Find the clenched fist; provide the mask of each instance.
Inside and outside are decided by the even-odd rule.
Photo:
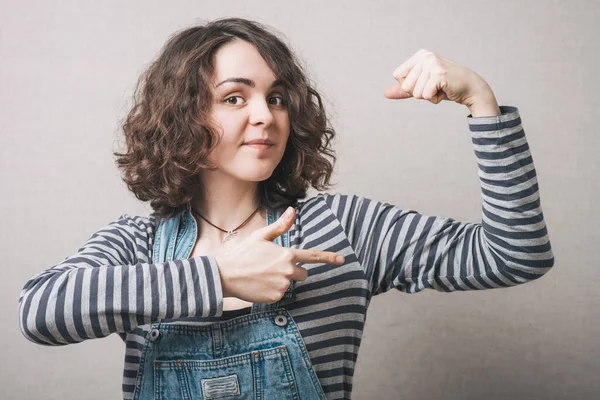
[[[476,103],[488,102],[494,104],[495,97],[491,89],[485,80],[473,71],[452,61],[426,50],[419,50],[411,57],[400,65],[392,74],[399,84],[386,88],[384,95],[388,98],[393,99],[404,99],[412,97],[419,99],[424,99],[436,104],[444,100],[449,100],[470,108]]]

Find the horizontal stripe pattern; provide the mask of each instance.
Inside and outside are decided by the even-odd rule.
[[[309,279],[295,284],[294,299],[288,309],[299,329],[316,373],[328,399],[350,399],[352,382],[368,305],[372,296],[394,289],[409,293],[430,289],[446,292],[507,287],[537,279],[553,266],[554,260],[542,212],[536,173],[517,108],[502,106],[502,115],[495,117],[468,118],[482,193],[482,219],[480,223],[466,223],[447,218],[424,216],[413,210],[403,210],[392,205],[358,196],[324,193],[298,203],[295,223],[290,231],[290,245],[295,248],[312,248],[338,252],[345,256],[345,265],[307,264]],[[157,222],[154,218],[122,216],[115,222],[95,233],[78,252],[61,263],[36,275],[27,282],[19,298],[21,330],[30,341],[46,345],[64,345],[117,332],[126,343],[122,388],[124,399],[132,398],[143,347],[151,322],[159,318],[180,323],[204,325],[238,314],[222,312],[222,294],[218,271],[212,256],[150,265],[152,246]]]

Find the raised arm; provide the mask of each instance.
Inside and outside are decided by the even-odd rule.
[[[157,264],[138,262],[137,253],[151,254],[149,235],[153,235],[153,227],[150,219],[125,215],[94,233],[77,253],[67,258],[63,262],[37,274],[26,283],[19,298],[19,311],[21,331],[28,340],[44,345],[61,345],[80,342],[87,339],[104,337],[114,332],[127,332],[138,326],[161,319],[198,316],[213,316],[222,314],[223,298],[220,277],[214,257],[206,256]]]
[[[503,115],[495,117],[468,118],[474,148],[478,163],[483,202],[481,223],[458,222],[450,218],[424,216],[413,210],[403,210],[392,205],[357,196],[325,195],[325,199],[340,222],[371,284],[372,296],[395,288],[408,293],[415,293],[427,287],[441,291],[476,290],[511,286],[537,279],[554,265],[554,260],[541,206],[535,169],[517,109],[513,107],[500,107]]]

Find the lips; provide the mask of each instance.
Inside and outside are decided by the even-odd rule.
[[[244,145],[266,145],[271,146],[275,143],[267,139],[256,139],[244,143]]]
[[[254,143],[256,144],[245,144],[244,147],[250,149],[261,152],[266,151],[273,148],[275,146],[271,145],[263,144],[258,144]]]

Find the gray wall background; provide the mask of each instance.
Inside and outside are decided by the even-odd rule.
[[[598,69],[599,1],[335,1],[269,2],[147,1],[59,2],[1,1],[0,6],[0,246],[3,264],[0,291],[0,397],[8,399],[116,399],[120,397],[124,345],[117,335],[63,347],[44,347],[28,342],[18,330],[18,300],[21,288],[30,277],[76,251],[93,232],[124,213],[147,216],[151,209],[134,198],[122,183],[111,153],[120,137],[119,123],[129,110],[134,82],[174,31],[218,17],[241,16],[267,23],[282,33],[303,61],[324,98],[338,135],[335,146],[339,156],[333,192],[354,193],[433,215],[475,222],[481,221],[481,196],[464,106],[447,102],[437,105],[421,100],[390,101],[383,96],[384,88],[394,83],[390,73],[421,47],[473,69],[489,82],[500,104],[518,106],[537,170],[542,204],[556,259],[555,269],[538,281],[518,287],[480,292],[444,294],[432,291],[411,295],[395,292],[376,297],[371,304],[355,376],[355,399],[600,399],[600,312],[600,266],[596,254],[600,241],[598,211],[594,201],[599,195]]]

